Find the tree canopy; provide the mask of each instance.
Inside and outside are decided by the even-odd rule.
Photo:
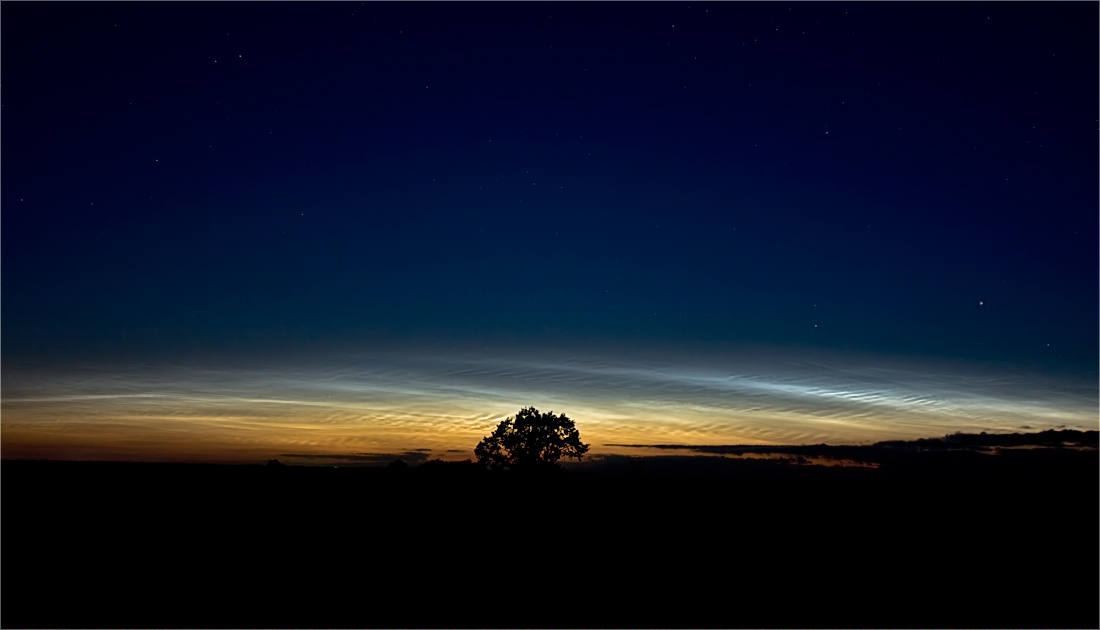
[[[559,468],[557,461],[564,456],[580,460],[589,449],[589,445],[581,443],[579,433],[574,424],[565,414],[541,413],[533,407],[525,407],[513,418],[505,418],[490,435],[480,441],[474,451],[479,463],[495,470],[517,470],[521,471],[554,470]]]

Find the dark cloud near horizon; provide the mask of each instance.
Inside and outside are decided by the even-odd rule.
[[[283,457],[316,461],[337,461],[361,464],[387,465],[392,462],[399,459],[411,465],[421,464],[429,459],[429,455],[424,452],[432,449],[417,449],[400,453],[365,453],[341,454],[293,453],[284,453],[279,456]]]
[[[822,471],[830,466],[814,465],[808,461],[800,461],[798,455],[782,458],[734,458],[709,455],[648,455],[636,456],[613,454],[600,454],[587,457],[581,462],[569,461],[562,464],[566,470],[578,472],[620,474],[667,475],[733,475],[757,472],[766,473],[781,473],[785,470],[812,469]]]
[[[1055,451],[1082,448],[1095,453],[1100,447],[1100,431],[1049,430],[1037,433],[987,434],[968,434],[960,433],[929,439],[884,441],[869,445],[697,445],[675,444],[644,445],[632,444],[608,444],[607,446],[663,451],[687,451],[713,456],[751,457],[755,455],[788,455],[788,460],[779,459],[774,461],[804,464],[815,460],[839,462],[844,461],[880,464],[906,464],[914,462],[914,454],[937,453],[961,455],[996,452],[1008,453],[999,449],[1029,448]],[[659,459],[664,456],[640,456],[594,455],[593,459],[611,462],[620,457],[636,460]]]
[[[898,440],[878,442],[874,446],[907,447],[930,449],[1012,447],[1047,447],[1078,446],[1096,448],[1100,445],[1100,430],[1085,431],[1064,429],[1043,431],[1036,433],[982,433],[978,434],[958,433],[945,436],[941,438],[924,438],[908,441]]]
[[[870,446],[875,447],[889,446],[894,447],[929,448],[970,447],[974,448],[1000,446],[1058,446],[1067,445],[1098,446],[1100,432],[1065,429],[1022,434],[1018,433],[982,433],[978,434],[960,433],[947,435],[941,438],[922,438],[914,440],[894,440],[877,442]],[[861,449],[869,446],[848,445],[830,445],[822,443],[814,445],[702,445],[680,444],[606,444],[605,446],[632,448],[645,448],[663,450],[686,450],[717,454],[804,452],[823,449]]]

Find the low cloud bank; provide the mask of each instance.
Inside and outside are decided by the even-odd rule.
[[[416,450],[397,454],[393,453],[364,453],[342,454],[292,453],[283,453],[279,457],[301,460],[317,463],[345,462],[350,464],[383,466],[399,459],[409,464],[420,464],[426,462],[430,456],[429,449],[416,449]]]
[[[808,445],[766,445],[608,444],[604,446],[644,450],[678,452],[686,451],[713,456],[778,459],[790,463],[827,465],[833,462],[851,462],[855,464],[883,464],[910,460],[913,454],[928,452],[965,452],[979,454],[995,454],[1004,449],[1100,450],[1100,432],[1064,429],[1029,433],[994,434],[984,433],[973,434],[957,433],[938,438],[884,441],[867,446],[818,444]]]

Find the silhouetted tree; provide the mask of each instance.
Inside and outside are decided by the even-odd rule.
[[[480,441],[475,450],[478,463],[495,470],[505,469],[527,471],[555,470],[559,468],[557,462],[562,456],[581,459],[590,446],[582,443],[573,421],[564,414],[541,413],[533,407],[522,408],[515,418],[507,418],[500,423],[491,435]]]

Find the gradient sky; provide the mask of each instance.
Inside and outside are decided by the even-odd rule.
[[[615,451],[607,443],[853,443],[981,430],[1096,428],[1098,409],[1098,10],[1097,3],[343,3],[3,3],[2,28],[2,457],[243,461],[325,455],[366,462],[405,452],[464,459],[499,420],[529,405],[570,415],[595,453]]]

